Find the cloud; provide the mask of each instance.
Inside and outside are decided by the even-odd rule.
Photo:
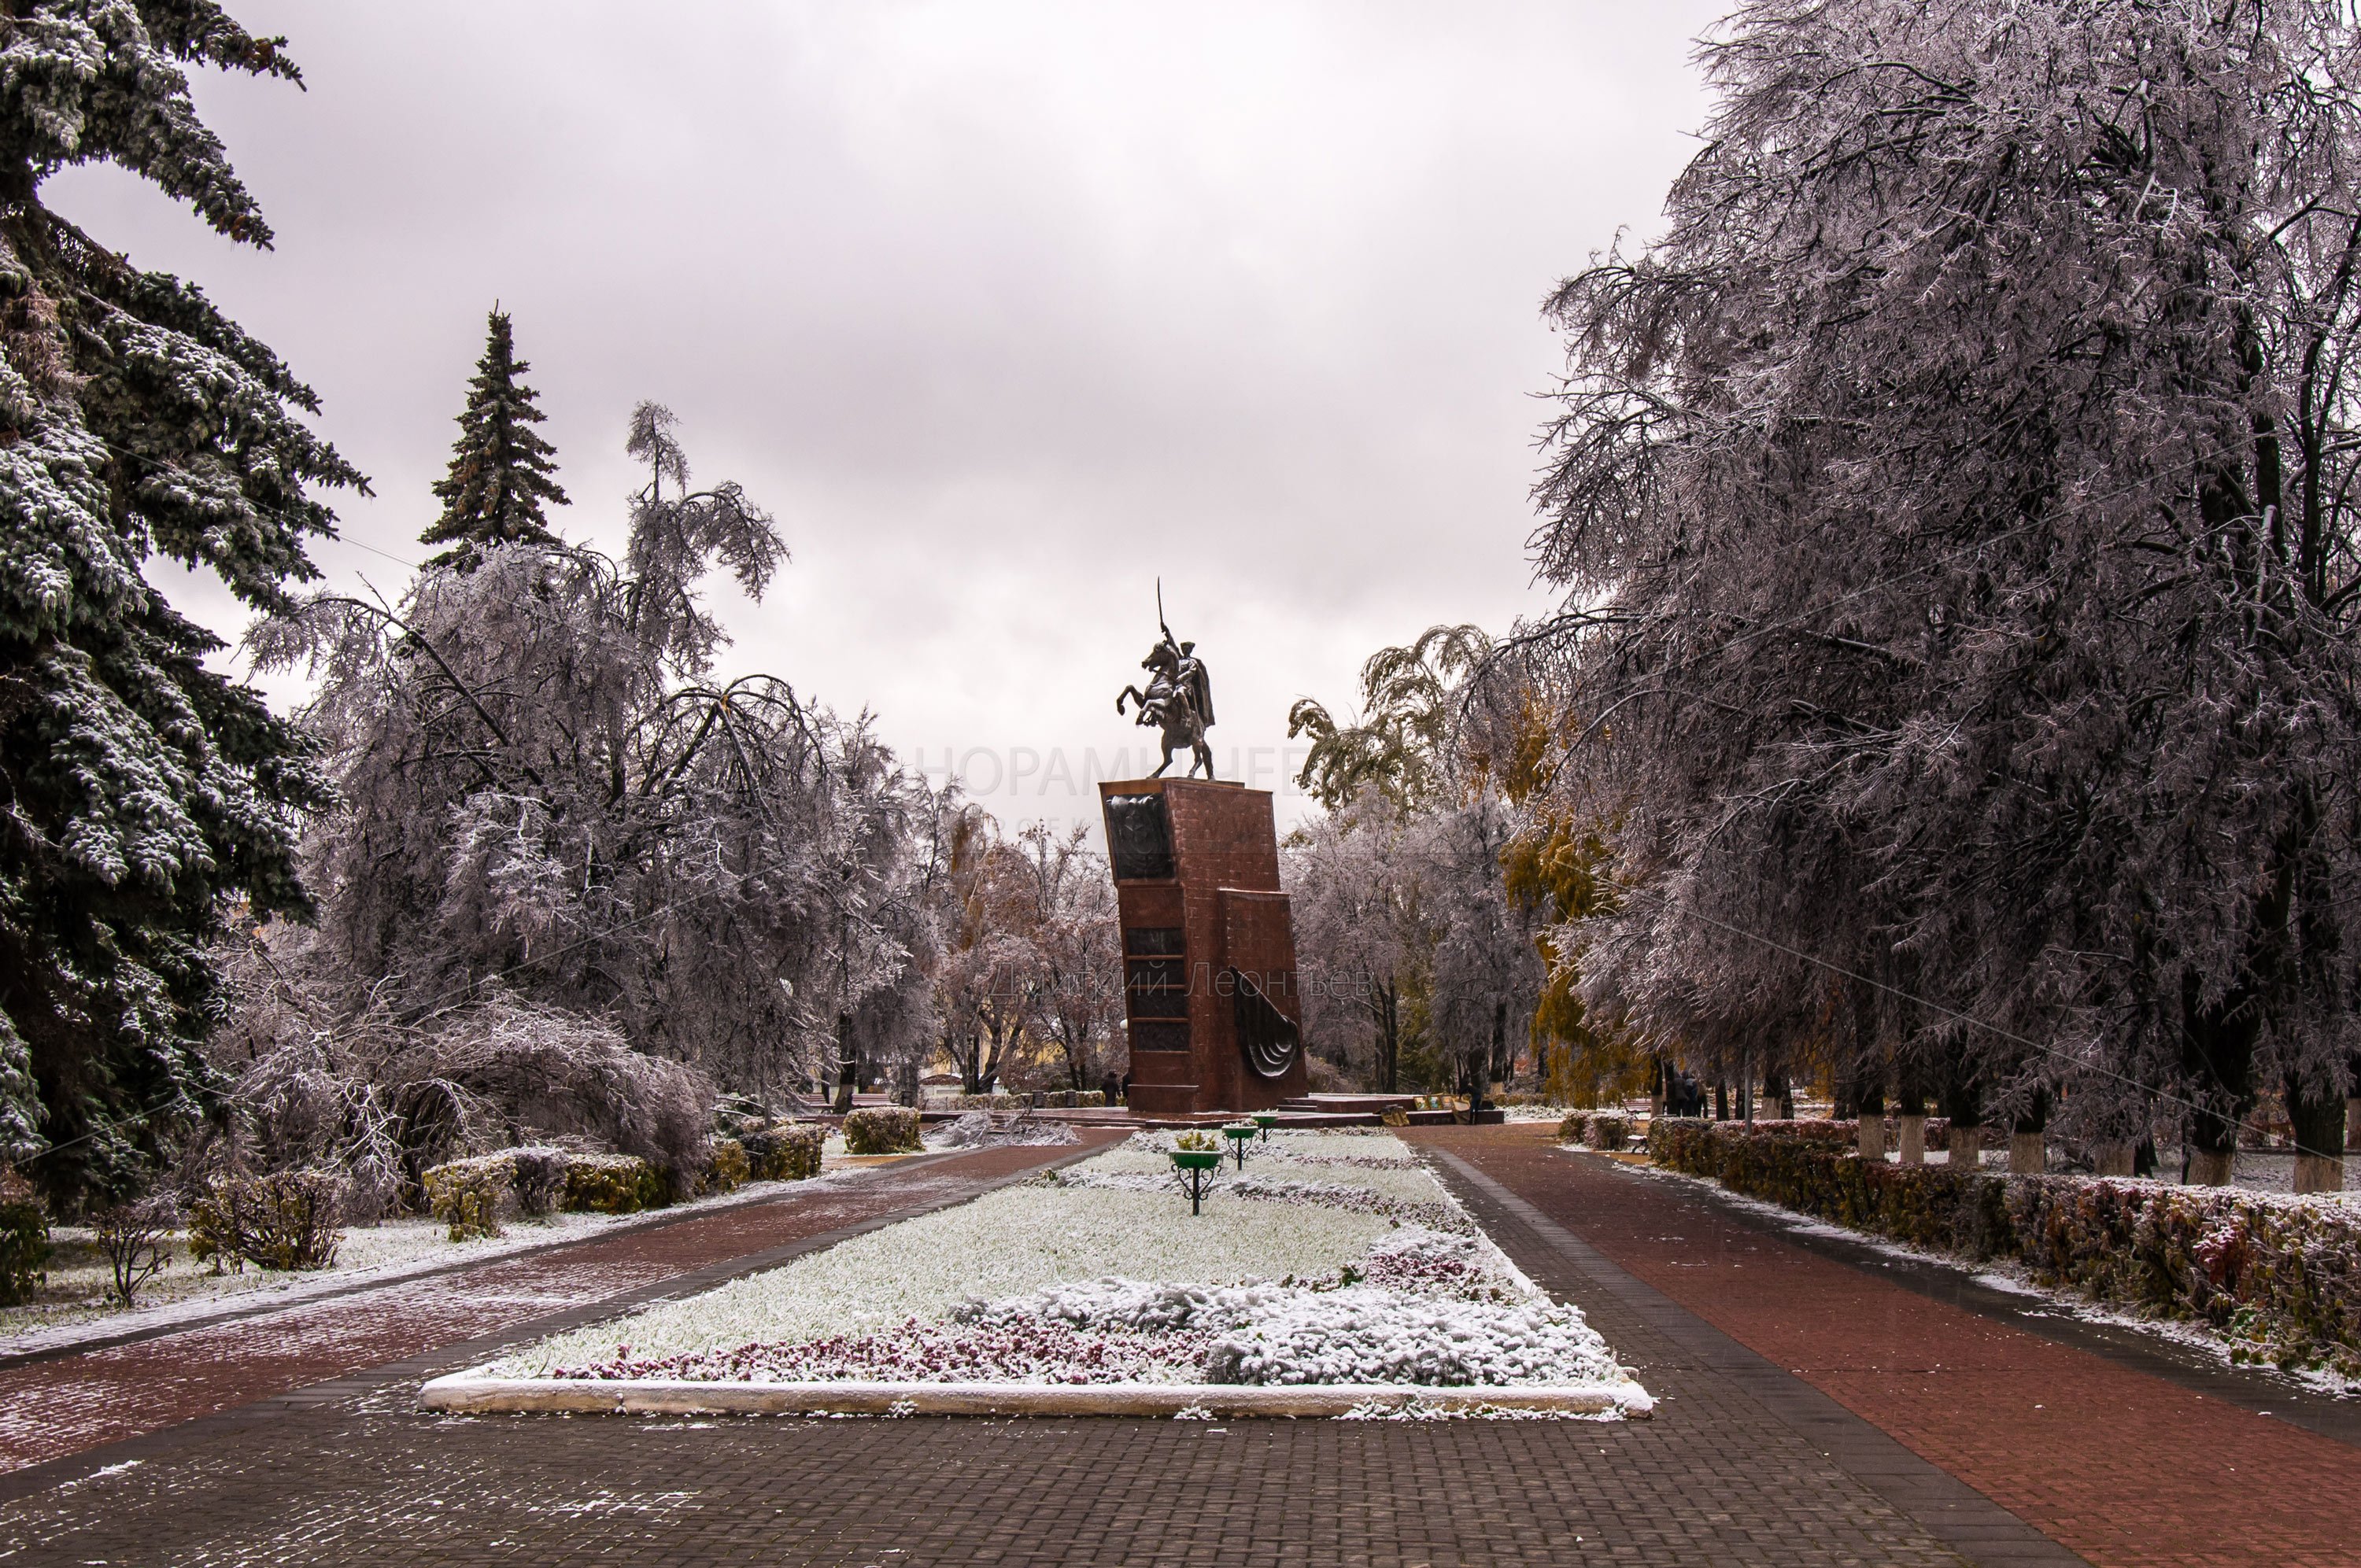
[[[1688,50],[1717,8],[1699,5],[808,5],[419,4],[392,8],[285,1],[235,7],[247,27],[288,34],[310,89],[204,76],[196,92],[280,234],[275,253],[241,253],[144,188],[108,170],[67,170],[48,193],[105,243],[199,281],[322,391],[324,430],[373,477],[379,495],[341,505],[347,540],[317,552],[332,576],[397,588],[414,547],[493,300],[512,312],[573,499],[566,532],[613,543],[632,477],[620,447],[636,398],[670,402],[703,477],[737,478],[778,515],[796,558],[763,605],[729,604],[734,667],[773,669],[844,710],[868,706],[906,749],[1106,752],[1147,740],[1112,711],[1152,632],[1154,580],[1221,683],[1219,746],[1276,757],[1294,696],[1346,701],[1361,658],[1437,620],[1505,621],[1542,607],[1524,562],[1535,431],[1558,351],[1536,315],[1548,287],[1625,227],[1648,231],[1704,110]],[[1087,792],[1009,794],[992,800],[1005,817],[1094,815]],[[189,611],[234,634],[226,596],[164,573]]]

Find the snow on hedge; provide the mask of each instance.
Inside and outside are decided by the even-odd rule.
[[[558,1336],[485,1369],[496,1376],[741,1381],[911,1381],[1517,1384],[1607,1386],[1635,1409],[1647,1400],[1576,1310],[1552,1303],[1479,1232],[1431,1174],[1389,1135],[1279,1134],[1250,1152],[1244,1178],[1229,1166],[1201,1216],[1190,1216],[1165,1155],[1139,1140],[1072,1168],[858,1238],[785,1266],[622,1320]]]

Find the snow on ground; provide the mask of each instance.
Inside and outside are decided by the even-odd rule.
[[[482,1369],[491,1376],[720,1380],[1499,1384],[1600,1386],[1633,1409],[1649,1402],[1576,1310],[1551,1302],[1491,1244],[1406,1146],[1388,1134],[1279,1132],[1250,1148],[1245,1174],[1226,1164],[1200,1215],[1191,1215],[1159,1135],[1145,1135],[1080,1165],[849,1241],[785,1266],[614,1321],[557,1336]]]

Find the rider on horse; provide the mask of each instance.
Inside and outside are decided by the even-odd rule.
[[[1204,733],[1214,721],[1209,679],[1204,664],[1193,655],[1194,642],[1177,641],[1161,617],[1159,587],[1159,625],[1164,637],[1140,663],[1151,674],[1146,691],[1127,685],[1117,699],[1117,714],[1125,713],[1126,701],[1136,700],[1139,706],[1137,725],[1160,729],[1163,761],[1151,776],[1159,776],[1170,767],[1175,750],[1184,745],[1191,750],[1191,777],[1202,767],[1207,779],[1213,778],[1213,756]]]

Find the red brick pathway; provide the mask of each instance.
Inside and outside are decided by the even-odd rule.
[[[779,1197],[414,1279],[110,1348],[0,1370],[0,1473],[29,1465],[494,1332],[505,1327],[616,1297],[702,1268],[904,1211],[971,1196],[985,1184],[1074,1154],[1072,1147],[1011,1147],[982,1150],[908,1166],[874,1168],[840,1185],[789,1190]],[[1115,1135],[1086,1134],[1086,1146],[1101,1146]]]
[[[1710,1194],[1685,1183],[1637,1174],[1598,1157],[1554,1150],[1545,1126],[1413,1134],[1459,1155],[1622,1268],[1738,1341],[1803,1379],[2097,1565],[2296,1564],[2344,1568],[2361,1563],[2361,1454],[2350,1446],[1885,1282],[1860,1267],[1816,1255],[1742,1223]]]

